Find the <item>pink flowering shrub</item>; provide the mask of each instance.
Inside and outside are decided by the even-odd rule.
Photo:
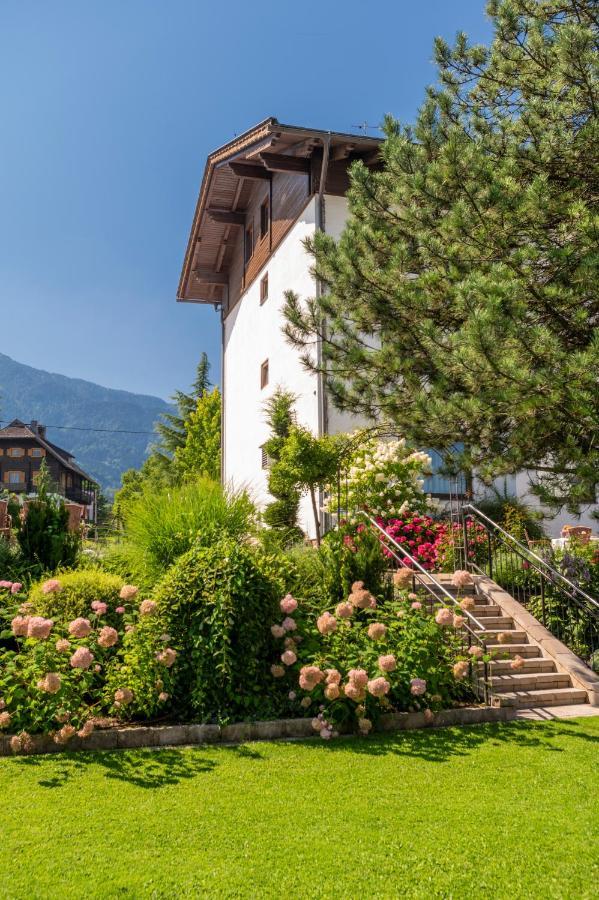
[[[403,710],[435,710],[469,696],[464,678],[457,678],[456,673],[468,668],[460,635],[459,607],[454,611],[441,606],[429,612],[428,604],[416,600],[406,582],[392,601],[378,602],[362,582],[353,582],[348,598],[331,609],[316,613],[300,602],[293,611],[297,627],[291,637],[281,637],[276,621],[269,626],[276,643],[281,646],[280,657],[272,666],[272,675],[277,685],[284,684],[293,708],[313,717],[314,730],[329,738],[341,727],[354,726],[360,734],[367,734],[382,713]]]
[[[107,624],[107,600],[92,600],[85,603],[85,615],[73,618],[55,613],[52,618],[37,614],[32,599],[22,601],[17,592],[10,594],[11,602],[0,607],[0,618],[6,623],[2,635],[5,640],[0,646],[0,712],[4,731],[15,732],[14,752],[23,752],[34,747],[32,735],[50,732],[58,744],[67,744],[75,734],[83,738],[92,733],[94,716],[130,713],[134,703],[134,692],[128,684],[114,684],[123,680],[124,650],[125,638],[135,631],[141,618],[135,591],[127,601],[119,597],[120,583],[112,586],[111,603],[114,611],[117,603],[124,604],[124,612],[114,616],[115,626]],[[154,677],[154,697],[156,706],[165,703],[166,688],[170,685],[169,672],[177,653],[157,636],[149,650],[151,671],[162,674]],[[60,575],[62,589],[58,589],[54,581],[46,582],[45,596],[63,597],[67,591],[70,572]],[[120,688],[125,692],[119,700],[115,700],[115,691]],[[67,603],[67,612],[75,608]]]
[[[433,570],[436,565],[436,539],[439,527],[430,516],[416,513],[408,513],[400,518],[385,519],[380,517],[379,522],[385,530],[387,534],[399,544],[427,570]],[[385,553],[390,556],[389,551],[384,549]]]

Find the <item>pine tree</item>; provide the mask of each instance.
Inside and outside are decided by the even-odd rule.
[[[462,34],[451,48],[439,38],[435,46],[440,85],[430,89],[413,129],[388,118],[379,170],[369,171],[358,161],[351,169],[350,218],[338,244],[320,232],[309,244],[324,292],[305,304],[293,293],[286,296],[287,337],[302,349],[306,366],[317,368],[307,348],[317,334],[322,340],[325,378],[335,403],[343,409],[394,422],[415,443],[447,451],[463,440],[462,467],[475,468],[487,478],[527,468],[543,473],[537,490],[544,500],[576,507],[594,496],[599,475],[599,394],[596,375],[599,361],[599,296],[597,291],[599,96],[597,0],[491,0],[487,8],[495,26],[491,47],[471,46]]]
[[[177,390],[171,399],[177,408],[177,413],[169,413],[163,414],[163,421],[158,423],[156,429],[160,436],[160,443],[156,450],[156,454],[166,460],[171,460],[178,449],[184,448],[187,435],[187,423],[190,417],[196,410],[197,402],[211,386],[209,379],[210,364],[206,353],[203,352],[197,367],[196,376],[190,394]]]
[[[297,398],[291,393],[278,387],[264,405],[265,418],[271,432],[270,437],[263,447],[269,461],[268,490],[274,500],[267,505],[263,514],[264,523],[280,532],[283,543],[292,543],[303,537],[298,525],[298,516],[300,493],[296,486],[280,474],[278,466],[282,450],[295,422],[294,406]]]

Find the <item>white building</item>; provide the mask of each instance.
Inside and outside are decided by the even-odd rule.
[[[333,433],[353,427],[351,419],[339,413],[327,399],[320,377],[304,371],[298,354],[282,336],[284,292],[291,289],[304,298],[316,295],[317,286],[303,241],[320,229],[338,238],[347,217],[348,164],[359,157],[369,166],[377,163],[378,138],[340,134],[283,125],[271,117],[208,156],[184,263],[178,296],[179,301],[213,304],[222,311],[223,481],[248,488],[260,506],[268,502],[267,473],[262,447],[269,436],[263,410],[265,401],[279,385],[296,395],[297,420],[315,433]],[[313,532],[311,507],[306,497],[300,508],[300,526],[306,531]]]
[[[200,190],[178,290],[178,301],[213,305],[221,311],[223,422],[222,472],[225,483],[247,488],[260,506],[268,502],[267,473],[262,446],[269,436],[263,410],[265,401],[277,386],[283,386],[297,396],[297,421],[319,434],[351,430],[358,421],[338,412],[326,396],[321,377],[305,371],[296,352],[282,335],[284,292],[291,289],[303,298],[316,296],[317,286],[303,241],[320,229],[338,238],[347,218],[348,165],[355,159],[362,159],[367,166],[377,166],[380,139],[287,126],[270,117],[209,155]],[[525,473],[505,480],[508,491],[529,500]],[[430,479],[425,489],[441,496],[449,492],[449,483],[439,474]],[[313,534],[312,513],[307,497],[300,508],[300,526]],[[557,534],[565,515],[554,521],[549,530]]]

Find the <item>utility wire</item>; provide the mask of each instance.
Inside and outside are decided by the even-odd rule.
[[[78,426],[52,425],[47,425],[42,422],[44,428],[51,429],[76,430],[86,432],[110,433],[117,434],[132,434],[158,436],[156,431],[148,431],[119,429],[94,428]],[[0,420],[0,424],[10,424],[10,420]],[[32,427],[32,423],[22,423],[27,427]]]

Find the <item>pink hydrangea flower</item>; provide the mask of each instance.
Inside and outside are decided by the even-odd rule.
[[[453,615],[451,610],[442,606],[437,612],[435,616],[435,622],[442,627],[447,626],[452,623],[453,619]]]
[[[297,696],[295,691],[290,691],[288,695],[288,698],[292,701],[294,701],[295,700]]]
[[[70,658],[70,664],[73,668],[88,669],[94,659],[94,656],[88,648],[83,646],[78,648]]]
[[[59,731],[54,734],[54,741],[56,744],[63,745],[67,743],[74,737],[76,733],[76,729],[73,725],[69,724],[65,724]]]
[[[385,696],[390,691],[390,684],[386,679],[381,676],[368,681],[367,686],[367,690],[372,696],[379,697]]]
[[[282,626],[285,631],[293,631],[297,629],[297,625],[294,619],[290,617],[286,617],[282,622]]]
[[[326,684],[334,684],[339,685],[341,681],[341,675],[338,670],[334,669],[326,669],[325,672],[326,679]]]
[[[0,589],[4,589],[11,590],[13,585],[14,584],[10,581],[4,580],[0,580]]]
[[[469,671],[469,666],[468,661],[463,660],[456,662],[453,666],[453,672],[454,676],[457,680],[461,680],[465,678]]]
[[[421,696],[425,693],[427,688],[427,684],[425,680],[420,678],[413,678],[410,682],[410,691],[413,696]]]
[[[61,676],[57,673],[51,673],[46,674],[44,678],[38,681],[37,686],[39,690],[52,694],[56,693],[60,690],[61,684]]]
[[[324,740],[329,740],[332,736],[332,729],[328,728],[322,728],[319,733],[320,737]]]
[[[306,709],[311,705],[312,701],[310,697],[304,697],[300,702],[300,706],[305,709]]]
[[[96,673],[100,673],[102,669],[102,666],[99,664],[95,664],[94,668],[94,672]]]
[[[348,602],[350,602],[354,608],[360,609],[375,608],[376,606],[376,600],[368,590],[362,589],[352,589],[352,593],[349,595]]]
[[[10,587],[11,594],[15,595],[16,594],[22,589],[22,584],[17,582],[12,584],[11,589]]]
[[[521,669],[525,665],[525,661],[520,655],[516,655],[510,663],[510,668],[514,670]]]
[[[117,606],[119,607],[116,607],[115,612],[118,614],[124,614],[125,612],[125,607],[121,606]]]
[[[466,617],[454,613],[452,623],[454,628],[460,628],[464,625],[466,621]]]
[[[500,632],[497,636],[497,641],[501,644],[505,643],[509,643],[511,639],[511,635],[507,632]]]
[[[344,602],[340,602],[335,609],[335,613],[337,617],[343,619],[347,619],[351,617],[353,613],[354,607],[350,601],[346,601]]]
[[[11,626],[12,631],[15,636],[23,637],[27,635],[28,628],[29,618],[28,616],[23,616],[19,615],[12,619]]]
[[[371,730],[373,726],[372,721],[364,717],[358,718],[358,728],[361,735],[367,735]]]
[[[291,594],[287,594],[280,602],[280,608],[282,612],[286,615],[290,615],[296,610],[298,606],[298,602]]]
[[[91,625],[88,619],[82,617],[78,617],[69,624],[68,629],[70,635],[77,638],[85,638],[91,633],[92,629]]]
[[[161,691],[158,696],[158,701],[162,703],[167,702],[170,696],[167,692]]]
[[[168,668],[172,667],[177,657],[177,653],[174,649],[170,648],[166,648],[156,654],[156,658],[158,662]]]
[[[420,610],[422,607],[422,603],[419,601],[413,601],[411,604],[411,609],[416,610]]]
[[[270,670],[273,677],[278,678],[285,676],[285,668],[282,666],[277,664],[273,664]]]
[[[10,713],[6,711],[2,711],[0,714],[0,729],[7,729],[10,725],[11,721],[11,717]]]
[[[340,695],[340,688],[338,684],[331,683],[326,685],[324,692],[326,698],[330,701],[337,699]]]
[[[116,629],[109,626],[105,626],[99,631],[98,644],[104,648],[109,648],[115,645],[118,641],[118,633]]]
[[[141,616],[151,615],[155,613],[157,609],[157,602],[147,599],[142,601],[139,607],[139,611]]]
[[[62,591],[62,586],[61,582],[57,579],[49,579],[42,584],[41,589],[44,594],[47,594]]]
[[[55,646],[57,651],[61,653],[68,652],[71,645],[69,641],[65,638],[60,638],[62,639],[57,640]]]
[[[468,571],[464,570],[456,570],[453,574],[451,579],[452,585],[458,588],[462,588],[468,585],[472,584],[473,580],[471,575]]]
[[[285,628],[281,625],[277,624],[273,624],[271,627],[271,632],[274,638],[279,639],[284,636],[286,632]]]
[[[125,601],[133,599],[138,593],[139,589],[138,587],[131,585],[124,585],[121,589],[119,593],[119,597]]]
[[[430,724],[434,719],[434,715],[432,711],[428,708],[424,710],[424,717],[425,723]]]
[[[284,651],[284,652],[281,656],[281,661],[287,666],[293,665],[297,660],[297,655],[291,650],[289,649]]]
[[[379,657],[378,662],[379,667],[382,671],[387,672],[391,672],[395,670],[397,665],[396,659],[394,655],[388,654]]]
[[[38,616],[33,616],[28,619],[27,634],[28,637],[43,640],[47,639],[53,627],[53,620]]]
[[[324,673],[316,666],[309,665],[304,667],[300,670],[299,679],[300,687],[308,691],[313,690],[325,677]]]
[[[483,653],[483,648],[478,645],[473,645],[468,648],[468,653],[472,656],[478,658],[482,658],[484,654]]]
[[[347,698],[356,702],[361,702],[365,697],[365,688],[361,687],[350,681],[344,685],[343,692]]]
[[[395,585],[401,589],[405,589],[411,583],[413,575],[412,570],[406,567],[402,567],[395,572],[393,576],[393,581]]]
[[[114,694],[114,699],[116,704],[123,705],[129,704],[133,699],[133,693],[130,688],[125,687],[116,690]]]
[[[91,604],[91,609],[98,615],[105,615],[109,606],[104,602],[95,600]]]
[[[94,731],[94,722],[90,719],[88,719],[77,733],[77,736],[82,739],[89,737]]]
[[[324,635],[329,634],[335,631],[337,627],[337,620],[326,610],[317,620],[317,628],[320,633]]]
[[[473,609],[475,605],[475,598],[467,597],[460,601],[460,606],[462,610],[469,611]]]
[[[367,632],[369,637],[374,640],[378,640],[382,639],[385,635],[387,630],[385,625],[381,623],[372,623],[368,628]]]
[[[297,646],[296,640],[293,639],[295,638],[290,637],[286,637],[284,641],[284,645],[285,649],[288,649],[295,650]]]
[[[348,681],[353,684],[359,688],[363,688],[367,686],[368,680],[368,674],[365,670],[361,669],[351,669],[348,673]]]

